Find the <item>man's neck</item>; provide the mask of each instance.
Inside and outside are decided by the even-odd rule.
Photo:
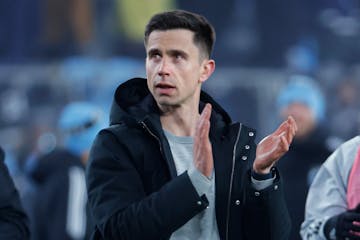
[[[179,108],[168,110],[164,112],[163,113],[160,117],[160,119],[163,129],[164,129],[169,132],[176,136],[194,136],[196,125],[200,115],[199,116],[198,108],[191,108],[179,107]]]

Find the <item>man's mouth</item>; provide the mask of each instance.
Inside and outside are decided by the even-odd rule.
[[[160,88],[164,89],[175,88],[173,85],[165,83],[159,83],[155,85],[156,88]]]
[[[160,95],[168,95],[172,94],[174,89],[175,89],[175,86],[174,86],[170,84],[164,83],[159,83],[155,85],[155,87]]]

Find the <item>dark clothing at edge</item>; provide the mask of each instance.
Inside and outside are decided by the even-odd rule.
[[[4,162],[5,156],[3,151],[0,147],[0,184],[1,188],[0,193],[0,240],[25,240],[30,238],[29,228],[29,224],[27,216],[25,213],[20,200],[19,194],[17,190],[6,166]]]

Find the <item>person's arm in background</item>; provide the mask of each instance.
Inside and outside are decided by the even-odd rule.
[[[18,192],[16,189],[12,179],[4,162],[5,155],[3,151],[0,146],[0,239],[4,240],[29,239],[30,235],[28,223],[28,219],[25,213],[21,204]]]
[[[360,138],[354,138],[343,145],[330,156],[319,170],[310,188],[308,193],[305,211],[305,220],[301,227],[301,235],[304,240],[315,240],[338,239],[344,239],[335,237],[348,233],[353,225],[351,220],[349,218],[360,217],[360,213],[347,209],[346,194],[347,183],[350,170],[358,147],[360,143]],[[350,239],[360,239],[355,237]]]

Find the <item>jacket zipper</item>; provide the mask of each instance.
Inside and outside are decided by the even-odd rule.
[[[230,181],[230,185],[228,199],[227,211],[226,226],[226,235],[225,239],[228,240],[229,238],[229,226],[230,210],[231,200],[233,181],[235,168],[235,164],[236,158],[235,160],[237,147],[239,141],[242,125],[240,124],[235,144],[233,149],[232,166]]]
[[[227,211],[226,226],[226,238],[224,239],[228,240],[229,227],[230,209],[231,201],[232,189],[234,174],[236,157],[236,153],[237,145],[239,141],[242,125],[240,124],[235,144],[234,143],[232,162],[232,167],[230,181],[230,185],[228,199]],[[163,153],[160,140],[147,126],[143,121],[140,121],[140,123],[145,130],[158,141],[160,149],[160,152]]]
[[[169,160],[169,157],[171,160],[171,156],[167,156],[166,148],[165,150],[159,137],[148,127],[144,121],[139,121],[140,124],[145,131],[146,131],[153,137],[157,140],[159,145],[159,149],[161,154],[165,160],[166,161],[170,176],[172,178],[176,176],[177,176],[176,168],[174,164],[173,166]]]
[[[143,121],[140,121],[140,123],[143,128],[144,129],[152,136],[157,140],[159,144],[160,152],[163,154],[161,143],[160,139],[153,133]]]

